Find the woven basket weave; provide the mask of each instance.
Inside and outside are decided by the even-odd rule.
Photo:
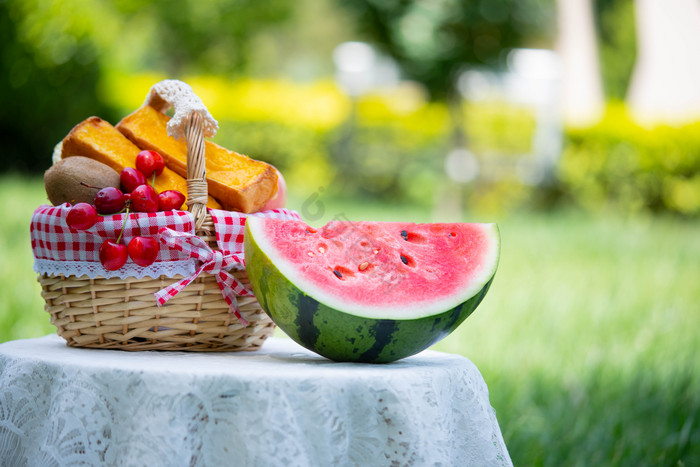
[[[127,350],[233,351],[247,351],[259,349],[265,339],[273,334],[275,326],[254,297],[237,296],[241,316],[249,323],[244,326],[230,311],[213,275],[203,273],[163,307],[158,307],[153,294],[183,277],[133,278],[94,278],[43,274],[39,276],[46,311],[50,313],[52,322],[69,346]],[[195,219],[196,234],[208,243],[213,250],[217,247],[213,220],[206,210],[207,189],[204,168],[204,141],[201,117],[193,112],[186,125],[188,176],[188,206]],[[231,272],[235,277],[247,285],[248,281],[246,271]]]

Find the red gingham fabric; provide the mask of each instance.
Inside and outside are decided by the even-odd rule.
[[[65,221],[70,205],[66,203],[59,206],[41,206],[34,211],[30,228],[30,236],[34,257],[41,260],[99,262],[98,250],[104,240],[117,240],[126,214],[117,214],[109,216],[98,216],[97,224],[85,231],[78,231],[70,229]],[[190,212],[174,211],[154,213],[129,213],[122,238],[125,245],[135,236],[147,236],[156,237],[160,229],[164,227],[183,232],[194,233],[194,222]],[[161,248],[155,262],[186,260],[190,258],[176,250]]]
[[[69,228],[65,221],[70,205],[66,203],[59,206],[41,206],[35,210],[31,220],[30,235],[34,258],[42,260],[94,262],[99,264],[98,250],[103,241],[110,239],[115,240],[119,235],[126,214],[117,214],[110,216],[98,216],[97,224],[85,231],[76,231]],[[272,210],[250,214],[212,209],[210,212],[214,220],[218,247],[223,253],[234,255],[243,265],[243,237],[245,221],[248,215],[260,216],[283,219],[300,220],[300,216],[295,211],[284,209]],[[157,238],[160,230],[165,227],[176,231],[194,234],[194,219],[188,211],[174,211],[151,213],[129,213],[122,237],[125,244],[138,235]],[[170,249],[163,244],[155,262],[187,260],[191,258],[176,249]]]
[[[245,222],[249,215],[269,217],[279,219],[287,219],[300,220],[300,216],[296,212],[284,209],[272,210],[251,214],[209,209],[214,221],[218,250],[213,250],[200,238],[192,234],[177,232],[164,227],[160,231],[160,242],[172,249],[179,251],[196,260],[199,265],[197,271],[191,276],[181,280],[161,290],[155,294],[158,304],[162,305],[175,296],[203,272],[215,275],[220,289],[225,300],[236,317],[246,326],[247,322],[239,313],[236,296],[253,296],[252,290],[247,287],[226,271],[238,266],[244,266],[244,250],[243,252]]]
[[[72,230],[65,221],[70,205],[64,204],[60,206],[40,206],[33,214],[30,229],[31,244],[35,259],[35,270],[40,273],[55,273],[57,268],[60,273],[81,275],[86,274],[90,277],[128,277],[136,272],[153,276],[181,274],[192,274],[154,294],[161,306],[204,272],[215,275],[224,298],[238,319],[245,322],[238,311],[236,296],[253,296],[252,292],[226,271],[244,267],[244,229],[246,218],[250,215],[295,220],[301,219],[297,212],[285,209],[272,210],[250,214],[219,210],[210,210],[215,226],[218,250],[211,250],[206,243],[194,234],[194,218],[189,212],[176,210],[165,212],[119,214],[108,216],[98,216],[97,224],[85,231]],[[154,264],[144,269],[129,261],[121,271],[106,271],[99,262],[99,247],[106,240],[116,240],[124,225],[122,240],[125,245],[135,236],[147,236],[159,239],[161,247]],[[179,268],[172,265],[184,265]]]
[[[236,264],[240,264],[240,259],[230,254],[225,254],[219,250],[213,250],[199,237],[195,235],[176,231],[163,227],[160,232],[160,242],[172,249],[177,250],[186,254],[197,261],[200,265],[195,273],[155,293],[156,300],[159,306],[163,305],[169,300],[175,296],[199,276],[203,272],[215,275],[219,287],[225,300],[234,314],[243,324],[247,326],[247,321],[241,316],[238,309],[236,295],[253,296],[252,291],[225,270],[233,268]]]

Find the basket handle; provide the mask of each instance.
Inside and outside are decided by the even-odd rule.
[[[204,222],[207,212],[206,207],[208,199],[208,186],[206,178],[205,157],[205,141],[202,129],[202,118],[200,113],[196,112],[191,112],[185,122],[185,135],[187,147],[187,205],[195,220],[195,229],[199,230]]]
[[[195,220],[195,229],[201,228],[207,214],[206,207],[208,199],[208,188],[206,179],[205,158],[205,136],[213,137],[218,129],[218,123],[211,115],[200,99],[195,94],[190,86],[180,80],[164,80],[152,86],[144,103],[162,112],[167,111],[170,107],[174,107],[174,114],[167,126],[168,135],[176,139],[185,138],[187,146],[187,205]]]

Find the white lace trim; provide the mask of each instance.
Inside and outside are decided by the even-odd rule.
[[[202,130],[205,137],[213,137],[218,129],[218,122],[214,119],[205,106],[189,85],[181,81],[172,79],[162,81],[153,85],[146,99],[145,104],[150,105],[162,112],[167,111],[170,107],[174,108],[174,114],[167,126],[168,136],[184,140],[185,136],[184,124],[190,114],[199,113],[203,119]]]
[[[139,279],[146,277],[158,278],[162,275],[171,278],[178,275],[188,277],[195,273],[196,269],[194,259],[174,261],[159,262],[147,267],[141,267],[130,261],[117,271],[106,270],[100,263],[83,261],[59,261],[35,258],[34,265],[34,271],[40,274],[74,276],[86,276],[91,279],[100,277],[107,278],[117,278],[124,279],[128,277],[135,277]]]

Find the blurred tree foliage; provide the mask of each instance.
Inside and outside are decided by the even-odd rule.
[[[607,98],[622,100],[626,97],[627,90],[636,59],[636,34],[634,4],[634,0],[595,0],[594,4],[596,11],[595,15],[598,37],[602,77]]]
[[[465,66],[498,67],[507,47],[545,45],[552,35],[554,0],[447,0],[420,2],[411,0],[338,2],[334,0],[275,0],[263,4],[249,0],[142,2],[134,0],[0,0],[0,132],[5,142],[1,170],[46,170],[54,144],[76,123],[93,114],[114,122],[141,102],[150,84],[165,77],[185,78],[199,92],[222,124],[217,142],[271,162],[284,171],[293,190],[329,189],[328,193],[432,205],[434,192],[445,180],[443,157],[448,150],[453,114],[447,106],[456,76]],[[696,125],[677,129],[644,130],[631,123],[619,107],[595,128],[570,132],[552,197],[592,209],[609,205],[621,211],[667,211],[700,216],[700,144]],[[352,38],[353,23],[401,63],[407,76],[424,84],[433,102],[428,102],[416,87],[366,95],[352,103],[331,81],[317,80],[332,70],[313,64],[329,60],[336,43]],[[455,127],[470,129],[470,145],[484,155],[495,148],[498,154],[519,156],[528,151],[533,129],[532,116],[520,110],[477,103],[459,106],[464,120]],[[632,0],[595,0],[604,77],[608,95],[624,96],[634,60],[634,20]],[[490,209],[517,208],[532,201],[536,189],[498,166],[500,180],[473,186],[466,204]],[[283,79],[248,79],[250,73],[260,77],[292,75],[306,84]],[[347,127],[352,127],[352,152],[338,150],[348,139]],[[312,50],[316,57],[310,58],[296,49]]]
[[[267,29],[284,22],[290,18],[294,3],[287,0],[268,0],[264,2],[253,0],[225,0],[221,1],[179,0],[159,1],[122,0],[115,2],[116,12],[123,17],[126,24],[134,22],[150,30],[149,41],[140,45],[148,52],[147,60],[172,77],[195,73],[208,73],[241,74],[245,72],[256,55],[250,40],[262,29]]]
[[[444,0],[432,2],[413,0],[378,1],[374,0],[358,0],[351,2],[339,2],[355,14],[358,27],[375,43],[398,62],[408,77],[424,84],[433,99],[449,98],[454,86],[457,73],[466,67],[473,66],[497,67],[502,64],[504,50],[520,46],[537,44],[542,41],[549,41],[553,32],[554,5],[552,0]]]
[[[95,113],[111,121],[119,117],[104,93],[104,82],[116,74],[154,72],[164,76],[182,78],[205,74],[239,78],[250,73],[263,76],[287,74],[304,80],[330,74],[330,52],[337,42],[351,38],[354,25],[401,63],[407,76],[424,83],[434,100],[445,99],[453,88],[455,75],[465,66],[499,66],[504,49],[515,46],[548,44],[553,34],[554,0],[443,0],[436,2],[420,2],[411,0],[338,2],[334,0],[272,0],[264,3],[251,0],[173,0],[168,2],[129,0],[0,0],[0,59],[4,72],[0,78],[1,133],[6,141],[2,169],[44,170],[53,145],[77,122]],[[633,36],[631,0],[597,0],[606,86],[614,96],[623,94],[631,67],[631,55],[622,52]],[[326,60],[326,66],[310,57],[309,49]]]
[[[112,121],[116,119],[115,110],[106,105],[99,93],[99,85],[105,75],[115,70],[136,72],[159,70],[174,78],[197,72],[245,75],[254,53],[253,38],[266,28],[287,21],[295,4],[286,0],[259,2],[252,0],[201,1],[197,0],[150,1],[122,0],[76,0],[54,1],[24,0],[0,0],[0,61],[4,72],[0,77],[0,131],[5,143],[2,170],[20,169],[40,172],[46,169],[54,145],[78,122],[93,114]]]
[[[429,2],[417,0],[397,0],[389,1],[361,0],[346,2],[339,2],[353,14],[360,31],[377,47],[396,61],[407,78],[421,83],[427,91],[431,100],[447,103],[450,118],[446,129],[446,136],[438,143],[409,151],[387,146],[381,150],[385,155],[372,158],[365,148],[357,148],[358,140],[350,141],[351,133],[347,136],[344,143],[332,148],[331,154],[338,165],[344,160],[347,167],[360,167],[368,160],[373,161],[368,168],[385,166],[387,160],[396,160],[394,170],[406,166],[420,154],[430,156],[421,158],[426,169],[417,171],[415,179],[437,186],[436,180],[444,179],[444,160],[451,148],[458,147],[472,147],[472,131],[465,126],[465,108],[457,84],[460,74],[470,68],[502,68],[505,64],[505,54],[509,49],[526,46],[533,47],[551,44],[554,31],[554,2],[550,0],[444,0]],[[397,192],[402,185],[400,178],[396,177],[384,188],[385,192]],[[375,138],[380,141],[399,138],[376,134]],[[398,150],[401,154],[392,156]]]
[[[442,99],[450,89],[456,73],[466,66],[479,66],[498,67],[502,65],[503,51],[513,47],[528,46],[550,46],[555,32],[555,0],[445,0],[433,2],[424,2],[413,0],[378,1],[374,0],[359,0],[352,2],[339,2],[355,15],[358,28],[387,53],[398,61],[407,76],[426,85],[433,98]],[[633,0],[593,0],[604,86],[607,96],[614,99],[624,99],[636,57],[636,36]]]
[[[96,98],[95,89],[100,73],[95,47],[90,38],[77,34],[69,39],[65,36],[60,40],[45,42],[32,35],[37,28],[25,30],[19,20],[21,13],[12,2],[2,0],[0,4],[0,61],[3,72],[0,76],[0,137],[3,141],[3,150],[0,156],[3,170],[44,170],[50,162],[52,148],[70,129],[73,125],[91,113],[99,113],[107,118],[111,115],[109,109],[101,105]]]

